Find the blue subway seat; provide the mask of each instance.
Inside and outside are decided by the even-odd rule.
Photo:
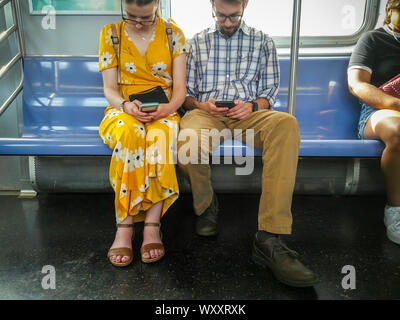
[[[23,95],[24,132],[21,138],[0,138],[0,155],[69,155],[74,156],[83,155],[111,155],[112,151],[106,146],[98,135],[98,127],[104,115],[104,109],[108,104],[103,94],[103,85],[101,75],[98,71],[98,63],[96,58],[75,58],[31,57],[25,59],[24,66],[25,81]],[[346,72],[349,57],[301,57],[299,61],[298,84],[296,102],[296,117],[298,121],[301,135],[300,156],[309,157],[380,157],[384,146],[380,141],[371,140],[365,141],[358,140],[356,132],[360,106],[357,100],[347,91]],[[248,155],[261,156],[261,151],[245,145],[238,141],[228,140],[212,152],[216,156]],[[281,87],[274,110],[286,112],[287,104],[289,69],[289,58],[280,58],[281,76]]]

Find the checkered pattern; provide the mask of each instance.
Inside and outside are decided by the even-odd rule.
[[[209,28],[195,35],[189,42],[191,46],[187,64],[187,94],[199,101],[207,101],[211,99],[224,100],[236,100],[251,101],[258,98],[265,98],[269,101],[271,108],[274,104],[279,90],[280,73],[278,58],[275,45],[272,39],[262,32],[247,26],[243,21],[238,31],[230,38],[223,37],[215,27]]]

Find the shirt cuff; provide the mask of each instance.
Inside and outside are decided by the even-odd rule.
[[[348,71],[349,71],[353,69],[361,69],[366,71],[370,73],[371,75],[372,73],[372,69],[368,67],[364,66],[355,65],[350,67],[349,66]]]

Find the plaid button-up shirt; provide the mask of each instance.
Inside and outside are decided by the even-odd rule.
[[[278,58],[275,45],[272,39],[262,32],[248,26],[242,21],[240,28],[231,38],[225,38],[215,27],[209,28],[197,34],[188,42],[191,46],[187,62],[187,95],[203,102],[213,99],[222,100],[234,100],[251,101],[258,98],[266,98],[272,108],[275,102],[279,89],[280,74]]]

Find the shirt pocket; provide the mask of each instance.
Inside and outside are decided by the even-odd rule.
[[[236,65],[236,75],[237,79],[244,82],[248,82],[252,81],[257,80],[259,73],[260,68],[259,61],[260,61],[259,57],[259,48],[252,51],[254,52],[239,53],[238,58]]]

